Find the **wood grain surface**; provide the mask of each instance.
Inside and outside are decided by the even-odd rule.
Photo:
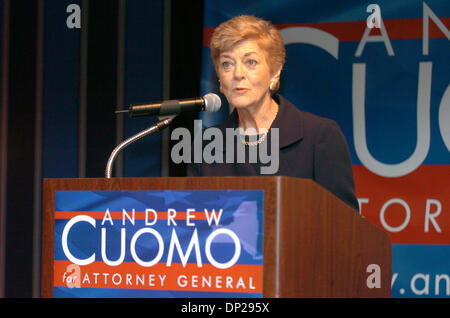
[[[391,244],[386,233],[364,218],[330,193],[311,180],[286,177],[197,177],[141,178],[116,178],[44,179],[43,237],[42,246],[42,297],[53,297],[54,222],[55,191],[82,190],[201,190],[255,189],[264,191],[263,292],[263,297],[390,297],[391,257]],[[381,269],[381,288],[368,288],[366,282],[369,275],[366,271],[368,264],[378,264]]]

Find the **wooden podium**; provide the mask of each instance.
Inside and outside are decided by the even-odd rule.
[[[82,190],[228,190],[238,190],[255,189],[264,190],[263,274],[263,297],[275,298],[282,297],[390,297],[391,293],[390,281],[391,277],[391,244],[387,234],[316,183],[312,180],[287,177],[173,177],[169,178],[126,178],[44,179],[43,247],[42,252],[42,297],[53,297],[54,218],[55,202],[55,191]],[[371,274],[367,267],[372,264],[379,265],[381,286],[375,287],[369,283]]]

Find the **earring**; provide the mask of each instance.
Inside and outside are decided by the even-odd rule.
[[[223,92],[223,90],[220,80],[218,80],[219,84],[219,90],[222,94]]]
[[[272,91],[273,93],[274,89],[274,83],[275,82],[271,81],[269,87],[270,91]]]

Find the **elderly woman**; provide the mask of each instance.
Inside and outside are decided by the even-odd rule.
[[[252,16],[238,16],[221,24],[215,30],[210,43],[211,55],[220,85],[220,90],[225,96],[229,104],[234,110],[226,121],[217,127],[226,135],[226,128],[240,129],[241,134],[236,140],[244,145],[246,153],[250,152],[252,147],[261,146],[265,143],[275,143],[271,135],[274,129],[278,129],[279,162],[278,171],[273,175],[280,175],[303,178],[311,178],[358,211],[358,204],[354,191],[354,184],[350,157],[348,147],[342,132],[335,122],[300,110],[283,97],[275,93],[280,86],[280,75],[285,59],[285,50],[282,37],[271,23]],[[196,163],[188,165],[188,176],[254,176],[260,174],[261,163],[258,157],[258,162],[250,162]]]

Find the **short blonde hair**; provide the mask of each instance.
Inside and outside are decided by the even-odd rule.
[[[218,67],[219,57],[221,53],[230,49],[240,41],[251,39],[255,39],[263,50],[266,52],[266,57],[272,73],[277,70],[283,67],[285,60],[285,49],[283,40],[278,30],[268,21],[249,15],[242,15],[233,18],[219,25],[214,31],[210,42],[211,56],[217,73]]]

